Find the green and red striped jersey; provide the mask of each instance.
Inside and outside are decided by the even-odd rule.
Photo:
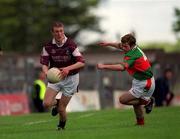
[[[151,78],[153,75],[151,68],[150,62],[149,61],[146,56],[143,52],[139,47],[135,46],[134,48],[126,53],[125,53],[123,65],[125,66],[125,68],[129,74],[133,76],[135,79],[140,80],[145,80]]]

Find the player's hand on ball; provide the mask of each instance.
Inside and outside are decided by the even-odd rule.
[[[67,75],[68,75],[70,70],[67,68],[60,68],[61,74],[63,78],[67,77]]]

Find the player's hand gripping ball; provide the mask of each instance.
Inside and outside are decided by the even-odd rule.
[[[52,83],[56,83],[62,80],[62,77],[61,72],[58,68],[52,67],[54,68],[50,68],[47,73],[47,76],[48,82]]]

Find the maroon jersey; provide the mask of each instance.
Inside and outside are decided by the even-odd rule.
[[[49,66],[50,68],[55,67],[60,68],[69,66],[76,63],[77,62],[83,62],[84,64],[84,59],[82,55],[79,51],[76,44],[75,45],[74,41],[68,38],[65,39],[67,39],[63,45],[62,46],[58,46],[57,44],[52,41],[48,43],[43,46],[43,50],[41,54],[40,61],[41,64]],[[70,71],[69,75],[73,75],[79,72],[80,69],[77,69]]]

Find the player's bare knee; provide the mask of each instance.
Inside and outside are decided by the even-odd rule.
[[[51,103],[47,101],[43,101],[43,105],[46,109],[47,108],[51,107]]]
[[[66,110],[66,108],[61,106],[58,108],[59,113],[64,113]]]
[[[126,104],[126,102],[124,98],[123,97],[119,97],[119,102],[122,104]]]

